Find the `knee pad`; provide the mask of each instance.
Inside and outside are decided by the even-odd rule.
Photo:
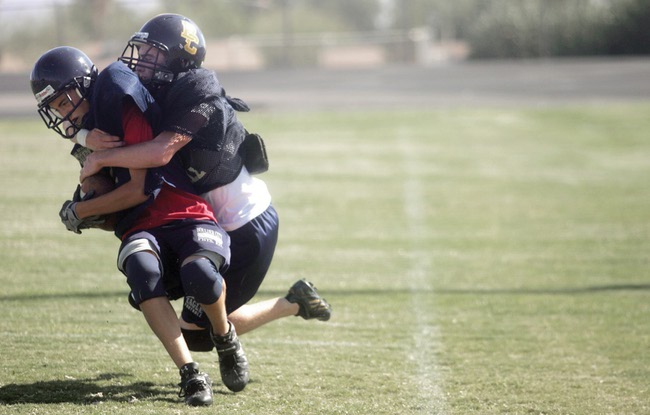
[[[214,348],[214,344],[210,335],[210,329],[194,330],[190,330],[181,328],[181,331],[188,347],[190,351],[201,352],[209,352]]]
[[[139,311],[141,311],[139,304],[137,303],[136,302],[132,292],[129,292],[128,299],[129,304],[135,309]]]
[[[139,304],[146,300],[157,297],[166,297],[166,291],[163,282],[160,264],[157,257],[150,252],[146,251],[142,251],[131,254],[126,260],[124,268],[128,283],[131,289],[131,293],[129,301],[132,306],[139,308]]]
[[[186,295],[194,297],[198,303],[205,304],[213,304],[219,299],[223,291],[223,278],[211,260],[205,258],[198,258],[184,265],[180,269],[180,274],[184,290]]]

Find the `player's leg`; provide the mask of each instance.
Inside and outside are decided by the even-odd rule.
[[[329,320],[331,313],[331,306],[319,294],[312,284],[302,280],[295,283],[285,297],[279,297],[251,304],[247,303],[256,293],[264,279],[271,264],[277,243],[279,222],[277,213],[271,205],[266,211],[235,231],[230,232],[231,263],[223,276],[229,289],[226,304],[229,320],[236,326],[238,335],[242,335],[264,325],[281,318],[292,316],[300,316],[307,319]],[[181,326],[191,351],[211,351],[210,338],[206,328],[208,324],[202,310],[193,298],[186,297],[181,317]]]
[[[331,307],[327,301],[320,296],[315,286],[309,282],[304,280],[298,280],[290,289],[288,293],[285,297],[280,297],[262,301],[251,304],[246,304],[229,314],[229,319],[237,328],[239,334],[242,335],[268,323],[281,318],[292,316],[299,316],[305,319],[317,319],[323,321],[329,320],[331,313]]]
[[[238,392],[244,389],[249,380],[248,362],[239,340],[234,326],[228,319],[225,306],[226,298],[226,287],[223,279],[217,268],[218,260],[205,251],[198,255],[193,255],[184,260],[180,271],[185,292],[194,297],[210,320],[210,335],[219,356],[219,362],[222,381],[231,391]]]
[[[211,253],[205,252],[200,254],[190,256],[183,260],[180,270],[180,274],[184,289],[187,297],[191,297],[198,303],[209,320],[213,333],[220,334],[225,334],[229,328],[225,304],[226,300],[224,279],[218,270],[219,265],[224,261],[217,255],[208,255]]]
[[[219,365],[223,383],[231,390],[237,392],[243,390],[249,379],[248,362],[233,325],[228,320],[226,309],[226,286],[220,271],[226,268],[230,260],[229,235],[215,223],[208,223],[202,222],[176,229],[173,235],[173,243],[181,261],[180,273],[184,291],[187,296],[194,297],[210,320],[211,336],[216,349],[219,355]]]
[[[269,206],[265,211],[238,229],[228,232],[231,241],[230,248],[231,254],[230,265],[224,273],[224,278],[228,286],[228,296],[226,302],[226,310],[230,313],[248,302],[254,297],[264,280],[271,265],[277,244],[279,228],[279,221],[277,213],[273,206]]]
[[[229,233],[231,240],[231,265],[224,276],[228,285],[229,293],[227,300],[227,307],[230,319],[236,326],[239,334],[241,335],[280,318],[299,315],[306,319],[316,318],[324,321],[330,319],[331,307],[318,293],[312,284],[302,280],[295,283],[286,296],[250,304],[249,300],[254,296],[264,279],[271,264],[277,243],[279,226],[279,218],[272,205],[266,211],[242,227]]]
[[[250,301],[257,292],[266,275],[271,264],[278,238],[278,215],[271,205],[266,211],[236,230],[229,232],[231,257],[229,267],[223,274],[224,279],[228,287],[228,295],[226,299],[226,308],[228,312],[238,309]],[[192,297],[186,295],[181,316],[181,329],[191,351],[212,351],[212,341],[208,331],[209,321],[196,300]],[[238,334],[242,334],[276,319],[297,313],[297,307],[293,314],[286,310],[270,307],[267,303],[251,308],[247,307],[243,310],[228,317],[237,328]],[[285,308],[293,308],[288,302]]]
[[[246,304],[229,314],[229,319],[237,328],[238,334],[242,335],[273,321],[286,317],[294,316],[299,312],[299,308],[298,304],[291,303],[284,298],[279,297],[248,304]]]
[[[150,327],[159,339],[178,368],[191,361],[191,354],[184,343],[177,320],[176,315],[167,298],[162,282],[160,265],[157,255],[151,251],[139,251],[128,256],[123,264],[129,286],[134,294],[136,304],[140,309]]]
[[[158,338],[179,370],[181,377],[181,391],[187,404],[195,406],[211,405],[212,401],[211,383],[208,376],[198,371],[198,364],[193,362],[191,354],[183,338],[175,311],[168,300],[162,277],[162,267],[160,259],[160,250],[154,238],[149,233],[144,238],[142,233],[139,237],[128,238],[121,247],[118,262],[119,267],[125,274],[132,293],[131,300],[142,312],[150,328]]]

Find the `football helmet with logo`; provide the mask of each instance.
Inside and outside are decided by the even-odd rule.
[[[82,51],[72,47],[63,46],[49,50],[38,59],[33,68],[30,77],[31,88],[37,102],[38,112],[48,128],[52,129],[65,138],[73,138],[82,127],[82,121],[70,118],[76,109],[86,100],[91,93],[93,84],[98,72],[92,61]],[[54,100],[64,94],[67,98],[67,102],[63,105],[56,108],[50,107]],[[71,95],[76,93],[77,97]]]
[[[141,29],[132,36],[119,59],[136,72],[144,84],[158,86],[168,84],[175,80],[178,74],[193,69],[201,67],[206,54],[206,46],[204,37],[198,26],[190,19],[182,15],[169,13],[159,15],[151,19],[143,25]]]

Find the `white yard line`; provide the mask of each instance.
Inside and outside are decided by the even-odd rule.
[[[409,238],[412,242],[409,250],[410,266],[406,270],[411,292],[411,304],[414,317],[413,348],[409,356],[413,361],[417,369],[414,382],[419,389],[422,406],[422,413],[433,414],[445,414],[449,412],[447,402],[441,385],[442,379],[436,357],[436,353],[440,350],[440,337],[438,327],[430,322],[431,316],[435,311],[422,306],[429,303],[433,288],[430,282],[432,267],[430,255],[426,250],[418,249],[420,240],[426,235],[427,231],[424,221],[425,202],[423,200],[423,183],[417,169],[417,161],[418,147],[411,142],[408,130],[401,130],[397,137],[399,149],[402,155],[402,167],[405,174],[405,180],[403,188],[404,213],[408,224],[407,230]]]

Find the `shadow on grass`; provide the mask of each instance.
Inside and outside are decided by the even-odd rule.
[[[601,292],[634,291],[650,290],[650,284],[611,284],[607,285],[582,287],[512,288],[440,288],[430,289],[418,288],[417,292],[423,293],[428,292],[438,294],[480,294],[484,295],[495,294],[560,295],[585,294]],[[83,299],[121,297],[126,298],[129,292],[125,291],[95,292],[57,293],[35,294],[21,294],[0,296],[0,301],[40,301],[54,299],[71,299],[78,298]],[[325,298],[329,295],[338,296],[389,295],[413,293],[413,289],[382,289],[318,290]],[[258,296],[265,298],[270,297],[284,297],[288,291],[268,290],[262,289],[257,292]]]
[[[97,291],[79,292],[57,293],[26,294],[5,295],[0,296],[0,301],[42,301],[54,299],[73,299],[77,298],[82,299],[90,299],[97,298],[102,299],[119,297],[123,297],[126,301],[128,294],[128,290],[123,291]]]
[[[0,405],[23,404],[50,404],[67,403],[85,405],[109,401],[123,403],[138,400],[161,400],[178,403],[179,399],[170,398],[170,390],[150,382],[138,382],[132,383],[124,382],[123,378],[131,375],[116,373],[107,373],[92,379],[72,379],[43,381],[27,384],[10,384],[0,387]]]

